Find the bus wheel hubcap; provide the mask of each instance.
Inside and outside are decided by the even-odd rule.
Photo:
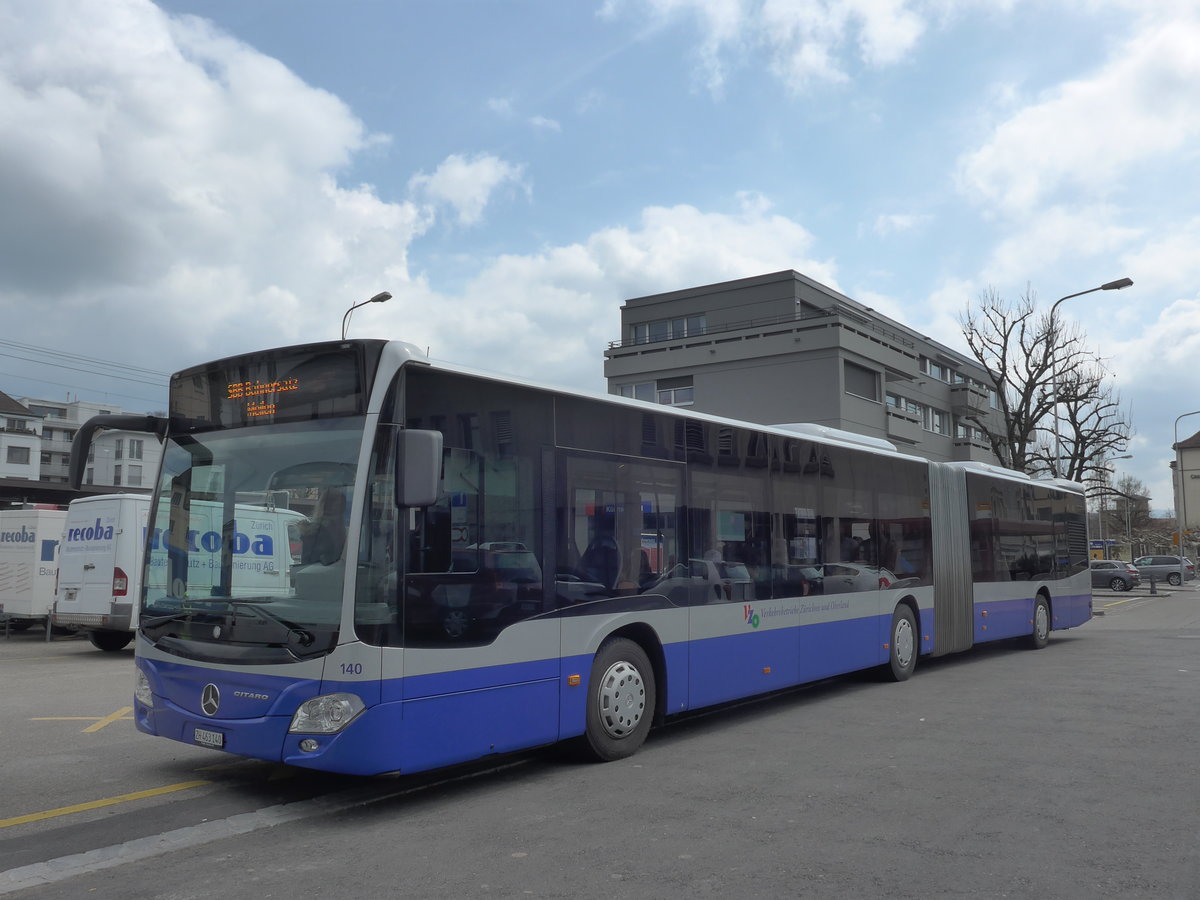
[[[901,619],[897,624],[894,637],[894,645],[897,662],[903,667],[907,667],[911,660],[914,648],[914,637],[911,625],[907,619]]]
[[[646,696],[644,683],[639,671],[627,661],[619,661],[612,664],[603,675],[600,683],[597,701],[600,720],[606,732],[613,738],[624,738],[636,729],[645,712]]]

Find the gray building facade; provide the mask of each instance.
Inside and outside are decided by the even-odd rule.
[[[605,350],[604,372],[609,392],[763,424],[810,423],[888,440],[901,451],[934,460],[969,460],[998,463],[984,434],[967,416],[979,415],[994,426],[1000,421],[991,376],[977,362],[793,270],[630,299],[621,308],[622,337]]]

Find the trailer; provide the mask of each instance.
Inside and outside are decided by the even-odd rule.
[[[0,510],[0,631],[24,630],[34,625],[45,626],[54,600],[59,546],[67,511],[58,506]]]

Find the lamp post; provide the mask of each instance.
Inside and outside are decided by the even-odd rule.
[[[1051,374],[1052,382],[1053,419],[1055,443],[1054,477],[1061,477],[1061,440],[1059,428],[1057,380],[1057,347],[1052,345]],[[1058,306],[1066,300],[1097,291],[1120,290],[1133,285],[1133,281],[1126,277],[1121,279],[1105,283],[1100,286],[1061,297],[1052,306],[1049,318],[1049,340],[1056,340],[1056,330],[1055,319]]]
[[[1182,414],[1175,419],[1174,428],[1174,448],[1176,452],[1176,465],[1177,499],[1176,505],[1177,521],[1177,538],[1179,555],[1180,581],[1181,586],[1185,584],[1184,550],[1183,535],[1186,519],[1185,485],[1183,476],[1182,455],[1179,445],[1178,426],[1180,420],[1189,416],[1200,414],[1200,410]]]
[[[388,291],[379,293],[367,300],[351,306],[345,313],[343,318],[341,338],[345,340],[348,321],[353,311],[362,306],[372,303],[381,303],[391,299],[393,297]]]

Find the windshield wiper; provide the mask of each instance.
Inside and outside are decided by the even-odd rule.
[[[295,644],[301,647],[310,647],[316,639],[313,633],[291,621],[261,609],[261,606],[274,602],[276,598],[264,597],[242,599],[212,598],[185,601],[185,605],[175,612],[165,615],[142,619],[140,624],[150,629],[176,621],[191,620],[194,615],[221,615],[224,611],[231,614],[230,628],[236,629],[238,608],[243,607],[251,611],[256,615],[285,629],[285,644]]]

